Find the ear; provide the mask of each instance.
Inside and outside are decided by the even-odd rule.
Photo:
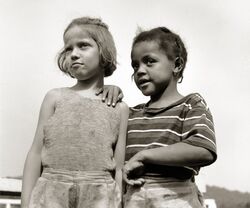
[[[184,62],[183,58],[179,57],[176,57],[175,62],[175,67],[173,71],[174,73],[178,73],[182,71],[183,70]]]

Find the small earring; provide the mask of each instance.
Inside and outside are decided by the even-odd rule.
[[[173,71],[173,76],[176,77],[177,77],[179,72]]]

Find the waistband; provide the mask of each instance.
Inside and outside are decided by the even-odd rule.
[[[42,173],[41,177],[46,179],[56,181],[68,183],[67,182],[75,183],[74,182],[78,183],[83,182],[89,182],[94,183],[92,182],[99,183],[113,183],[114,181],[114,179],[111,173],[107,171],[75,171],[65,170],[59,169],[45,168]]]
[[[191,179],[180,179],[167,177],[155,176],[148,176],[148,175],[143,177],[145,180],[145,185],[152,186],[154,186],[156,183],[158,187],[159,184],[169,184],[166,186],[170,187],[183,186],[187,187],[188,186],[193,186],[194,183],[193,183]]]
[[[167,166],[150,164],[146,164],[148,165],[145,165],[145,175],[149,176],[159,176],[159,178],[173,178],[177,180],[186,180],[190,179],[195,175],[194,170],[186,168],[186,167]]]

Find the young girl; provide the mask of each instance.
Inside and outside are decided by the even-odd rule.
[[[116,68],[116,51],[113,39],[108,29],[108,26],[99,19],[95,19],[84,17],[73,20],[66,29],[63,36],[65,46],[58,58],[58,64],[60,69],[67,74],[76,79],[76,84],[72,87],[53,89],[47,93],[42,104],[37,128],[33,143],[26,159],[24,171],[22,193],[22,207],[37,208],[41,207],[56,208],[66,207],[71,208],[91,207],[96,208],[116,208],[120,202],[120,193],[122,174],[121,169],[124,162],[125,152],[125,141],[127,129],[128,109],[125,103],[120,103],[118,108],[109,108],[101,101],[100,97],[95,96],[96,89],[102,87],[104,77],[111,75]]]
[[[148,207],[161,208],[197,208],[202,207],[202,200],[194,182],[194,176],[198,174],[200,168],[213,163],[216,159],[216,147],[213,121],[212,116],[204,99],[197,93],[190,94],[186,96],[181,95],[177,89],[177,83],[182,81],[183,73],[187,59],[187,53],[184,45],[180,37],[165,27],[159,27],[151,30],[142,32],[136,36],[133,42],[131,56],[135,82],[140,91],[146,96],[150,96],[150,100],[145,104],[138,105],[130,110],[126,151],[126,163],[124,167],[124,179],[128,185],[124,200],[125,208],[144,208]],[[104,91],[103,97],[106,97],[109,90],[114,88],[109,88]]]

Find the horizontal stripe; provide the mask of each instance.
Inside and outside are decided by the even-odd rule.
[[[199,116],[194,116],[185,118],[184,122],[185,121],[187,121],[195,119],[199,119],[203,117],[205,117],[205,118],[209,123],[213,125],[213,122],[209,119],[208,119],[206,114],[203,114]]]
[[[175,108],[185,105],[183,106],[188,107],[189,110],[193,109],[192,108],[191,104],[182,103],[182,104],[175,106]]]
[[[172,122],[174,123],[160,123],[150,122],[153,124],[147,123],[141,123],[131,124],[129,123],[128,127],[128,131],[134,130],[138,130],[153,129],[170,129],[178,133],[182,133],[182,131],[183,131],[181,127],[182,127],[182,123]],[[186,131],[190,130],[192,128],[187,129]]]
[[[155,142],[152,142],[154,143],[146,144],[141,144],[127,145],[126,148],[137,148],[138,146],[138,148],[142,147],[157,146],[165,147],[169,145],[165,144]]]
[[[170,132],[178,136],[181,136],[182,137],[188,134],[192,131],[192,129],[189,131],[183,133],[179,133],[170,129],[146,129],[142,130],[130,130],[129,129],[128,134],[135,133],[141,133],[156,132]],[[200,126],[205,127],[210,130],[212,134],[215,134],[207,125],[203,124],[197,124],[194,126]]]
[[[151,134],[147,134],[135,133],[134,135],[130,134],[130,135],[127,140],[127,145],[138,144],[147,144],[155,142],[160,143],[166,144],[169,145],[179,142],[183,141],[182,140],[181,138],[175,135],[170,133],[172,135],[170,136],[169,137],[169,133],[159,135],[158,133],[157,135]]]
[[[211,128],[208,128],[210,127],[205,124],[196,124],[193,126],[200,127],[204,127],[208,129],[212,134],[216,134],[215,133]]]
[[[215,142],[211,139],[199,133],[197,133],[191,136],[199,136],[197,137],[205,139],[211,143],[212,143],[212,145],[216,147],[216,146]],[[152,131],[152,130],[152,129],[150,130],[133,130],[127,133],[148,133]],[[173,133],[176,134],[178,134],[178,133],[172,131],[168,129],[167,131]],[[186,135],[187,134],[192,131],[189,131],[185,133]],[[183,135],[185,134],[180,134],[178,135],[181,136],[185,136]],[[130,141],[134,139],[133,138],[129,138]],[[135,141],[138,138],[134,138]],[[149,144],[145,144],[146,147]],[[167,129],[163,130],[164,131],[166,131],[166,130]],[[158,130],[154,130],[153,131],[157,131]],[[136,145],[138,144],[134,144],[132,145]],[[184,139],[183,141],[185,141]],[[140,147],[142,147],[141,145]]]
[[[151,142],[153,143],[145,144],[137,144],[127,145],[127,147],[146,147],[154,145],[165,146],[169,146],[166,144],[155,142]],[[215,142],[211,139],[207,137],[206,137],[203,135],[198,133],[198,134],[193,135],[193,136],[197,136],[202,138],[208,141],[213,144],[213,146],[217,147],[216,146]]]
[[[130,130],[129,129],[128,134],[135,133],[141,133],[156,132],[170,132],[178,136],[183,136],[189,133],[190,132],[186,132],[181,134],[171,130],[172,129],[149,129],[145,130]]]
[[[209,110],[205,101],[202,97],[197,94],[192,95],[187,97],[180,102],[165,108],[154,108],[146,107],[145,104],[136,107],[130,111],[130,115],[128,121],[128,132],[126,157],[127,159],[138,152],[144,149],[162,147],[174,144],[175,143],[182,142],[197,146],[203,147],[208,149],[216,155],[216,144],[214,127],[212,114]]]
[[[214,141],[209,138],[204,136],[205,135],[200,134],[197,134],[193,136],[197,136],[207,140],[208,141],[213,144],[213,146],[217,147],[216,146],[216,145]]]
[[[139,129],[149,129],[147,128],[154,129],[162,129],[169,128],[174,130],[178,132],[180,131],[182,126],[183,126],[183,122],[182,122],[178,120],[170,119],[172,120],[161,120],[161,122],[158,121],[160,120],[146,120],[142,121],[138,120],[134,121],[129,121],[128,124],[128,130]],[[203,121],[202,123],[204,123]]]
[[[182,128],[183,133],[184,132],[188,131],[192,129],[194,130],[196,129],[200,131],[201,129],[204,132],[210,132],[209,128],[210,129],[214,132],[214,126],[207,122],[202,122],[201,120],[198,124],[198,122],[185,123]],[[204,128],[195,126],[196,125],[198,125],[196,124],[204,125],[208,126],[209,129]],[[166,128],[169,126],[164,127]]]
[[[212,124],[214,123],[209,119],[207,118],[206,114],[203,114],[199,116],[195,116],[184,118],[182,118],[178,116],[163,116],[149,117],[143,116],[145,117],[139,117],[129,118],[128,121],[141,120],[149,120],[164,119],[177,119],[181,121],[186,121],[195,119],[199,119],[203,117],[204,116],[206,120],[210,122]]]
[[[127,119],[130,121],[137,120],[148,120],[163,119],[177,119],[181,121],[183,121],[186,119],[181,118],[178,116],[158,116],[154,117],[136,117]]]

